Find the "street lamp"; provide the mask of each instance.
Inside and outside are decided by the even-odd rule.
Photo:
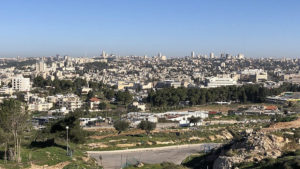
[[[67,134],[67,155],[69,155],[69,151],[68,138],[68,134],[69,126],[66,126]]]

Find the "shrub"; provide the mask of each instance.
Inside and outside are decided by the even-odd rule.
[[[129,125],[129,122],[123,120],[119,120],[114,123],[114,127],[118,132],[119,135],[122,131],[126,131],[129,127],[130,123]]]
[[[149,135],[151,131],[155,129],[156,127],[156,123],[155,123],[148,121],[143,121],[145,120],[141,121],[139,125],[138,126],[139,129],[144,130],[146,131],[147,135]]]

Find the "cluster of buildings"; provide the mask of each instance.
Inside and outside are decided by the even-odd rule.
[[[277,96],[271,96],[266,98],[267,103],[268,102],[275,103],[283,104],[291,102],[300,102],[300,92],[284,92],[279,95]]]
[[[283,114],[283,112],[279,110],[277,106],[275,105],[269,105],[265,106],[261,105],[253,105],[245,108],[243,108],[236,110],[232,110],[228,111],[228,114],[231,115],[270,115]]]
[[[82,107],[83,103],[83,102],[78,95],[72,94],[61,95],[61,94],[47,96],[45,97],[38,96],[37,94],[32,94],[28,92],[29,93],[24,94],[25,101],[27,102],[29,111],[44,111],[42,112],[48,111],[48,114],[51,115],[54,113],[61,113],[62,115],[66,114],[70,111],[73,111]],[[53,108],[58,108],[56,109],[51,109]]]
[[[190,122],[190,118],[194,117],[196,118],[200,118],[199,122],[197,122],[196,125],[202,125],[203,120],[208,117],[208,112],[206,111],[184,111],[182,112],[172,112],[156,113],[136,112],[131,112],[125,115],[123,118],[127,120],[131,123],[132,126],[136,126],[143,120],[145,120],[156,123],[160,121],[164,121],[166,123],[175,123],[179,126],[191,126],[195,125],[195,124]]]
[[[176,88],[181,87],[211,88],[223,86],[240,85],[247,83],[261,83],[265,86],[270,87],[276,87],[283,82],[287,82],[300,84],[300,80],[299,67],[300,63],[299,59],[279,59],[265,58],[259,59],[247,58],[242,54],[235,55],[225,54],[215,55],[213,52],[208,55],[197,54],[192,51],[190,56],[179,58],[168,58],[160,53],[156,56],[152,57],[142,56],[124,56],[122,57],[107,53],[103,51],[100,56],[89,58],[73,58],[69,56],[63,56],[58,55],[50,57],[36,58],[4,58],[0,59],[0,76],[1,85],[0,90],[1,99],[8,96],[13,97],[13,93],[18,92],[30,93],[33,89],[32,84],[32,78],[39,76],[52,80],[57,79],[67,79],[72,80],[76,78],[81,78],[90,81],[102,82],[112,86],[116,86],[116,90],[128,90],[136,96],[135,100],[139,101],[133,105],[144,111],[145,107],[139,103],[144,97],[147,97],[147,91],[151,89],[155,90],[166,87],[172,87]],[[29,109],[34,111],[49,110],[53,107],[65,108],[71,111],[84,105],[77,95],[66,95],[64,96],[49,96],[52,100],[48,98],[36,101],[28,101]],[[108,66],[102,68],[87,68],[86,63],[102,62]],[[11,62],[22,63],[30,60],[34,60],[33,64],[25,65],[21,67],[15,66],[7,67],[7,64]],[[101,101],[98,98],[90,100],[89,107],[95,111]],[[81,89],[82,94],[86,94],[93,89],[86,87]]]
[[[148,96],[148,90],[158,90],[165,87],[212,88],[224,86],[241,85],[251,83],[259,83],[269,88],[277,87],[284,82],[300,84],[300,59],[279,59],[265,58],[259,59],[247,58],[242,54],[235,55],[225,54],[215,55],[213,52],[208,55],[197,54],[192,51],[190,56],[179,58],[168,58],[164,55],[160,53],[156,56],[152,57],[142,56],[124,56],[122,57],[107,53],[103,51],[100,56],[89,58],[73,58],[69,56],[63,56],[57,55],[52,57],[34,58],[4,58],[0,59],[0,101],[7,98],[17,98],[21,94],[29,111],[47,112],[49,116],[45,117],[34,117],[33,121],[41,125],[86,105],[92,111],[101,111],[98,106],[104,101],[95,97],[85,100],[81,97],[73,93],[50,95],[36,89],[33,85],[33,79],[39,76],[51,80],[57,79],[72,80],[76,78],[81,78],[87,81],[103,82],[103,83],[111,86],[115,86],[115,90],[127,90],[134,95],[134,101],[128,106],[136,108],[137,112],[131,112],[122,117],[130,122],[134,127],[143,120],[147,120],[153,122],[158,122],[171,123],[180,126],[185,126],[202,125],[205,118],[214,112],[201,111],[197,111],[154,113],[147,113],[147,106],[141,101]],[[252,106],[244,110],[229,112],[235,114],[245,114],[249,115],[258,114],[276,114],[281,113],[276,106]],[[266,98],[267,102],[277,103],[300,102],[300,93],[294,92],[286,92],[276,96]],[[101,117],[96,117],[92,118],[80,118],[80,125],[85,126],[107,120]],[[97,62],[107,65],[103,68],[97,67],[88,67],[85,65]],[[16,65],[8,67],[8,63],[25,63],[33,59],[33,63],[21,66]],[[86,95],[93,89],[86,86],[81,89],[81,95]],[[195,124],[190,122],[191,117],[200,118],[201,120]],[[226,102],[219,102],[216,104],[231,104]]]

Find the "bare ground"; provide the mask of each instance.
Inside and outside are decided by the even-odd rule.
[[[293,121],[287,122],[282,122],[276,123],[267,128],[260,129],[262,130],[260,131],[266,132],[270,132],[284,129],[297,128],[299,128],[300,126],[300,118],[297,118],[299,119]]]
[[[41,166],[33,164],[31,166],[29,169],[62,169],[63,168],[71,162],[67,161],[66,162],[62,162],[52,166],[48,166],[44,165],[46,166]]]

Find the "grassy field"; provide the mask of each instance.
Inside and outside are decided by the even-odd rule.
[[[196,128],[183,128],[171,129],[159,130],[153,131],[151,135],[146,135],[145,132],[137,129],[131,129],[118,135],[116,130],[110,129],[100,129],[97,131],[93,131],[94,133],[88,140],[84,147],[89,150],[93,150],[97,151],[102,150],[118,150],[125,149],[142,148],[159,147],[171,145],[193,144],[202,143],[223,143],[227,142],[231,139],[232,135],[230,134],[229,129],[237,132],[241,132],[249,128],[255,128],[259,129],[260,127],[265,125],[264,123],[250,124],[252,123],[246,124],[240,123],[242,124],[218,124],[206,126],[200,126]]]
[[[71,157],[66,155],[66,148],[64,142],[58,142],[57,145],[48,147],[31,147],[25,144],[22,146],[21,155],[22,160],[21,163],[17,164],[14,162],[7,161],[9,162],[5,163],[3,159],[0,159],[0,168],[2,167],[7,169],[11,169],[30,168],[30,167],[35,168],[38,166],[42,167],[43,166],[50,166],[57,165],[61,163],[63,163],[67,165],[62,165],[62,167],[67,168],[75,168],[73,167],[79,168],[94,169],[101,168],[96,165],[96,164],[94,160],[87,157],[83,150],[78,147],[78,145],[72,144],[70,144],[70,146],[74,151],[73,156]],[[0,151],[3,152],[3,149]]]
[[[109,137],[89,139],[87,144],[91,145],[95,143],[103,146],[96,148],[90,148],[93,150],[115,150],[133,148],[137,148],[158,147],[172,145],[184,144],[188,144],[206,142],[215,142],[219,143],[225,141],[221,139],[209,140],[209,136],[220,134],[223,130],[217,131],[187,130],[177,131],[179,132],[171,131],[159,132],[155,132],[148,136],[144,132],[136,134],[129,134],[132,133],[137,133],[136,129],[119,135],[113,135]],[[193,140],[189,138],[196,138]]]

